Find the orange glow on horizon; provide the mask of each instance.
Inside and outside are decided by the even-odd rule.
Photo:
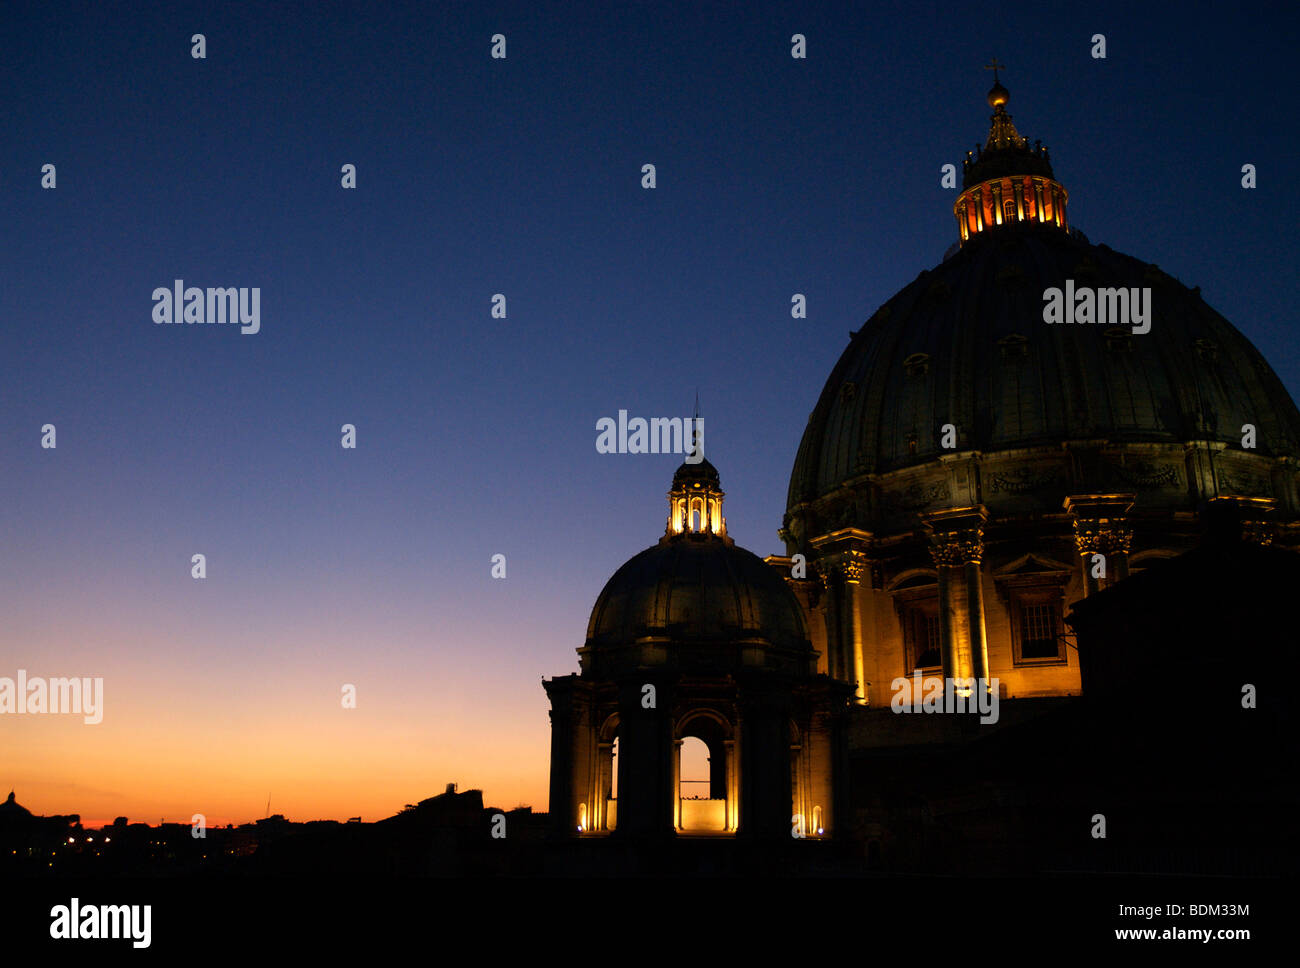
[[[252,669],[212,661],[221,649],[199,641],[185,657],[131,635],[89,634],[72,647],[34,642],[31,650],[45,658],[0,670],[11,678],[21,666],[31,675],[51,675],[69,669],[104,678],[103,722],[88,726],[79,715],[0,714],[0,747],[5,753],[2,797],[12,789],[18,803],[36,815],[80,815],[83,826],[105,826],[121,815],[130,822],[190,824],[194,813],[204,813],[208,827],[251,822],[264,816],[269,793],[271,813],[296,821],[361,817],[368,822],[392,816],[406,805],[441,794],[451,781],[462,791],[482,789],[485,807],[547,809],[550,731],[547,698],[535,678],[485,656],[468,656],[455,665],[424,638],[418,651],[402,640],[363,663],[310,657],[330,635],[349,635],[348,629],[337,629],[304,646],[279,641],[279,652]],[[357,708],[342,708],[339,686],[356,680]],[[149,657],[123,659],[130,646]]]

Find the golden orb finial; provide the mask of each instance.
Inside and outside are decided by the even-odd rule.
[[[1005,106],[1009,99],[1009,91],[999,82],[997,71],[1006,65],[999,63],[995,57],[989,65],[985,65],[985,69],[993,70],[995,83],[988,93],[987,100],[990,107],[996,110]]]

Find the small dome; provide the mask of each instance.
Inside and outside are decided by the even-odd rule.
[[[729,667],[744,662],[740,652],[757,647],[770,653],[764,666],[804,665],[813,655],[798,602],[778,572],[756,555],[716,535],[689,533],[671,536],[633,557],[614,574],[598,597],[591,615],[584,652],[584,670],[589,663],[638,666],[645,660],[639,645],[649,636],[667,644],[667,662],[680,667]]]
[[[710,484],[716,487],[720,486],[720,476],[715,467],[706,459],[701,458],[698,463],[684,462],[674,474],[672,486],[674,490],[684,486],[701,486]]]
[[[1009,99],[1009,91],[999,82],[995,81],[995,83],[988,93],[987,100],[990,107],[995,109],[1005,106]]]

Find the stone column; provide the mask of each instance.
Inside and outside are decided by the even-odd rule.
[[[935,512],[926,516],[926,523],[931,532],[931,553],[939,573],[940,638],[944,659],[944,675],[946,679],[988,679],[988,660],[982,585],[983,529],[988,514],[981,505]],[[953,590],[956,568],[961,568],[965,593],[959,601]]]
[[[823,605],[827,619],[828,675],[843,682],[856,683],[856,702],[866,703],[868,694],[868,636],[874,636],[874,626],[868,622],[874,613],[870,590],[872,586],[874,561],[871,556],[875,541],[872,533],[853,528],[845,528],[813,539],[811,543],[817,554],[818,568],[826,589]]]
[[[741,808],[738,835],[746,838],[785,841],[790,838],[793,797],[791,781],[791,763],[789,725],[792,701],[788,683],[761,681],[756,677],[740,686],[742,760],[740,771]]]
[[[987,682],[989,677],[985,613],[983,599],[981,561],[983,550],[982,539],[972,557],[968,557],[964,563],[967,597],[966,602],[970,644],[971,674],[973,678]]]
[[[587,770],[591,741],[588,718],[585,714],[588,696],[576,676],[566,676],[544,681],[544,687],[550,700],[551,739],[550,796],[550,825],[554,834],[564,837],[577,836],[579,796],[590,786]]]
[[[956,616],[953,609],[951,569],[957,562],[957,557],[952,548],[946,543],[936,543],[931,545],[931,553],[938,572],[939,635],[943,676],[948,680],[958,675],[955,645],[956,638],[955,633]]]
[[[841,592],[839,576],[835,574],[831,565],[825,562],[819,562],[819,568],[824,590],[821,605],[826,630],[827,674],[832,678],[843,679],[842,668],[843,641],[841,617]]]
[[[737,752],[737,745],[735,740],[725,740],[723,746],[725,751],[726,787],[726,831],[733,833],[737,830],[739,816],[739,790]]]
[[[842,557],[841,568],[844,578],[846,617],[846,673],[851,673],[851,678],[846,674],[845,680],[855,683],[855,702],[865,704],[867,699],[864,654],[864,638],[862,625],[863,597],[862,580],[864,576],[869,578],[869,565],[865,555],[860,552],[848,551]]]
[[[673,743],[672,763],[673,767],[672,789],[673,817],[673,824],[674,830],[682,830],[681,777],[681,758],[682,740],[676,739]]]
[[[670,711],[672,707],[671,681],[661,674],[648,673],[629,677],[619,683],[620,742],[618,770],[619,788],[616,837],[635,837],[670,835],[674,832],[674,786],[673,741]],[[655,685],[656,708],[645,708],[642,704],[644,684]]]
[[[612,742],[602,742],[597,744],[597,785],[593,803],[588,806],[589,830],[608,830],[608,801],[612,792],[613,771]]]

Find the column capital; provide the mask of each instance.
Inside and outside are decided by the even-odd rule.
[[[1274,537],[1274,529],[1270,522],[1261,521],[1243,521],[1241,534],[1244,541],[1266,546],[1272,545]]]
[[[855,550],[844,550],[824,557],[819,561],[824,582],[827,575],[833,576],[831,580],[839,580],[846,583],[859,584],[865,579],[874,585],[878,564],[864,552]]]
[[[1266,546],[1272,544],[1275,530],[1270,519],[1277,502],[1271,498],[1256,498],[1221,495],[1209,501],[1202,512],[1206,534],[1221,539],[1241,540]]]
[[[1126,521],[1090,519],[1075,519],[1074,524],[1075,543],[1080,556],[1088,556],[1099,553],[1104,555],[1129,554],[1132,540],[1132,528]]]
[[[956,566],[972,563],[979,564],[984,554],[984,526],[988,517],[986,509],[981,505],[971,507],[946,509],[923,515],[923,523],[930,535],[930,551],[935,564],[939,566],[949,565]]]
[[[1136,494],[1084,494],[1067,496],[1063,502],[1064,509],[1071,516],[1077,550],[1082,557],[1097,554],[1129,554],[1133,530],[1128,515],[1134,505]]]
[[[839,556],[839,568],[846,582],[859,585],[864,576],[870,579],[871,562],[864,552],[849,550],[842,552]]]
[[[969,531],[971,532],[949,533],[933,538],[930,550],[932,559],[937,566],[960,566],[970,563],[980,564],[983,556],[983,531]]]
[[[872,556],[874,545],[874,534],[854,528],[847,528],[812,539],[811,545],[817,555],[818,569],[828,588],[830,581],[839,580],[849,583],[861,583],[865,577],[875,587],[879,587],[879,564]]]

